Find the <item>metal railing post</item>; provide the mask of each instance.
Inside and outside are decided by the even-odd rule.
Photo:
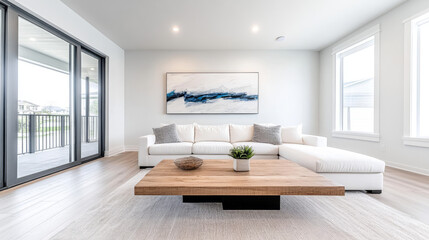
[[[89,77],[86,77],[85,80],[86,88],[85,97],[86,102],[85,107],[86,107],[85,112],[86,121],[85,122],[86,127],[85,138],[85,142],[89,143],[90,142],[89,133],[90,128],[89,125],[90,107],[90,81]]]
[[[61,147],[64,147],[66,145],[65,128],[65,116],[60,116],[60,135]]]
[[[34,115],[29,115],[29,152],[31,153],[35,153],[36,151],[36,147],[37,135],[36,130],[37,132],[36,121],[36,116]]]

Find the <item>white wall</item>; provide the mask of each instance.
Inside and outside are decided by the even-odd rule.
[[[303,123],[304,133],[318,133],[318,104],[318,52],[304,51],[126,51],[125,58],[125,142],[126,148],[135,149],[138,137],[147,134],[152,134],[152,127],[159,127],[161,123],[189,123],[196,122],[202,124],[242,123],[272,123],[288,125]],[[166,85],[165,72],[196,72],[260,72],[259,88],[260,97],[259,114],[249,115],[166,115]]]
[[[108,69],[106,79],[106,118],[107,122],[106,129],[106,155],[111,155],[123,151],[124,147],[124,50],[114,43],[59,0],[41,0],[37,1],[31,0],[16,0],[11,2],[13,2],[66,32],[78,39],[108,56]]]
[[[412,171],[429,174],[429,148],[423,148],[406,146],[402,143],[404,111],[403,107],[404,103],[404,28],[403,21],[408,18],[424,10],[429,8],[429,1],[425,0],[410,0],[368,24],[359,30],[320,52],[320,90],[319,113],[319,133],[329,138],[329,145],[359,152],[380,158],[385,161],[389,165],[394,166]],[[332,99],[334,87],[333,86],[334,81],[331,52],[333,46],[344,40],[353,36],[379,22],[381,28],[380,37],[380,132],[381,139],[379,143],[343,139],[331,137],[333,116]]]

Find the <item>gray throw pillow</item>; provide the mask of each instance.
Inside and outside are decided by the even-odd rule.
[[[266,126],[262,125],[254,124],[254,130],[253,141],[255,142],[268,143],[276,145],[280,145],[282,143],[281,138],[281,127],[280,125],[276,126]]]
[[[155,136],[156,139],[155,144],[170,143],[176,143],[181,142],[181,141],[178,135],[176,127],[176,124],[172,124],[158,128],[153,128],[153,132]]]

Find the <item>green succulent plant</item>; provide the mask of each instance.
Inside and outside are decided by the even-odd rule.
[[[244,146],[240,146],[230,149],[230,154],[228,155],[232,157],[235,159],[249,159],[254,156],[254,151],[252,147],[245,145]]]

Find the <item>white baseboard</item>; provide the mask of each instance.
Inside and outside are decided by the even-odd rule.
[[[429,170],[427,169],[419,168],[404,164],[392,162],[387,162],[386,160],[386,166],[387,166],[402,170],[419,174],[429,176]]]
[[[114,148],[110,150],[105,151],[105,155],[106,157],[110,157],[118,154],[124,152],[124,147],[116,147],[118,148]]]
[[[138,145],[126,145],[124,149],[125,152],[134,152],[138,151],[139,148]]]

